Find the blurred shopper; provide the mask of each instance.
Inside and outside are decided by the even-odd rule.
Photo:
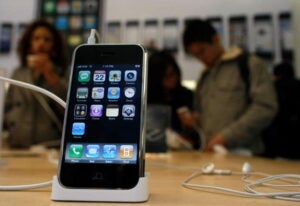
[[[176,61],[172,55],[165,51],[154,52],[149,58],[148,75],[148,105],[154,104],[169,105],[171,109],[171,128],[176,134],[191,144],[191,148],[198,149],[200,148],[200,141],[198,133],[194,130],[185,130],[184,126],[181,123],[178,116],[178,109],[183,108],[183,107],[191,110],[193,105],[193,92],[181,85],[181,72],[179,67]]]
[[[43,20],[36,20],[27,26],[21,38],[17,49],[20,60],[20,66],[13,72],[12,79],[23,81],[47,89],[65,100],[67,89],[67,83],[66,79],[67,71],[67,63],[65,43],[62,37],[55,27]],[[19,87],[11,85],[5,99],[5,112],[4,125],[9,134],[8,139],[8,144],[12,147],[28,147],[31,145],[53,140],[58,140],[61,136],[61,131],[64,109],[52,100],[45,96],[39,93]]]
[[[206,150],[211,152],[216,145],[221,145],[232,151],[239,149],[250,151],[253,154],[261,154],[264,148],[260,133],[272,120],[276,113],[277,109],[276,96],[271,77],[262,61],[254,55],[245,55],[239,48],[235,48],[225,51],[218,35],[213,27],[206,21],[196,19],[190,21],[186,27],[183,36],[184,47],[186,51],[200,61],[204,63],[206,67],[198,83],[195,94],[195,107],[198,117],[194,115],[190,118],[182,117],[182,122],[187,126],[191,126],[195,124],[201,127],[207,141]],[[248,77],[244,78],[243,71],[248,72]],[[247,84],[246,79],[250,80]]]

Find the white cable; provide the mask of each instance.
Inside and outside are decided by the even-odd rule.
[[[45,95],[56,101],[58,103],[64,108],[66,107],[66,102],[64,101],[56,95],[52,93],[47,90],[37,86],[27,83],[20,81],[7,78],[0,76],[0,80],[3,81],[9,82],[11,84],[18,86],[35,91],[36,91]],[[37,188],[50,186],[52,183],[52,181],[48,181],[46,182],[38,183],[34,184],[24,185],[20,185],[6,186],[0,185],[0,191],[11,191],[20,190],[33,189]]]
[[[192,175],[191,175],[182,182],[182,186],[189,188],[201,188],[217,190],[225,192],[233,193],[241,195],[252,196],[261,196],[263,195],[251,194],[253,193],[244,192],[227,188],[220,187],[216,186],[205,185],[190,183],[188,182],[190,181],[196,177],[202,174],[202,171],[199,171],[192,173]]]
[[[25,185],[7,186],[4,186],[0,185],[0,191],[14,191],[19,190],[34,189],[43,187],[47,187],[52,185],[52,181],[48,181],[46,182],[39,183],[35,184]]]
[[[296,178],[300,179],[300,175],[296,174],[282,174],[278,175],[274,175],[263,178],[256,181],[254,181],[244,186],[245,190],[255,194],[260,194],[264,195],[269,193],[266,193],[258,192],[251,187],[255,186],[264,185],[266,181],[267,182],[275,180],[280,180],[288,178]],[[273,198],[288,200],[296,201],[300,201],[300,192],[279,192],[278,195],[274,195]],[[300,186],[298,185],[297,185],[298,187]],[[297,197],[298,195],[298,199]],[[296,198],[293,198],[294,197]]]
[[[24,82],[7,78],[0,76],[0,80],[8,82],[11,84],[25,88],[36,91],[45,95],[56,101],[58,103],[64,108],[66,107],[66,102],[56,95],[47,90],[37,86]]]
[[[261,184],[264,186],[273,187],[300,187],[300,183],[299,181],[295,181],[291,179],[290,180],[290,176],[289,179],[285,178],[281,178],[280,181],[289,183],[291,184],[277,184],[265,183]],[[241,178],[241,180],[247,183],[253,183],[254,181],[247,180],[249,177],[254,175],[261,176],[269,177],[273,175],[259,172],[251,172],[251,175],[246,175]],[[244,173],[239,172],[235,172],[232,174],[237,174],[241,175]]]
[[[189,183],[191,180],[204,173],[200,170],[193,173],[189,176],[182,182],[182,186],[189,188],[199,188],[206,189],[219,190],[219,191],[231,193],[245,196],[256,197],[266,197],[284,200],[293,201],[300,201],[300,192],[280,192],[266,193],[258,192],[251,187],[259,185],[265,185],[267,181],[276,180],[281,180],[283,179],[284,181],[289,180],[286,178],[299,178],[300,180],[300,175],[294,174],[293,174],[271,175],[256,181],[254,181],[246,185],[245,184],[244,190],[245,188],[246,192],[241,191],[228,188],[221,187],[208,185]],[[244,173],[234,172],[231,174],[241,174],[245,175]],[[249,175],[253,173],[250,173],[246,175]],[[254,173],[257,174],[261,174],[259,173]]]
[[[270,198],[272,198],[284,200],[295,201],[299,201],[300,203],[300,192],[279,192],[276,194],[277,193],[273,193],[275,195]],[[253,185],[245,185],[244,189],[249,192],[252,193],[262,195],[270,194],[269,193],[268,193],[259,192],[255,190],[252,188],[250,187]],[[260,185],[259,182],[257,185]],[[256,184],[254,185],[256,186]],[[271,192],[270,195],[271,194],[272,194]]]
[[[91,29],[90,34],[89,38],[88,36],[87,44],[96,44],[97,40],[98,40],[99,43],[100,41],[100,35],[96,29]]]

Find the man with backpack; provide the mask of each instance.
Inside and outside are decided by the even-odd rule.
[[[238,47],[225,52],[216,30],[206,21],[196,19],[190,21],[186,26],[183,36],[183,41],[185,50],[200,61],[206,66],[198,82],[194,97],[196,114],[188,116],[181,116],[181,121],[187,126],[198,126],[201,128],[206,140],[206,150],[211,151],[215,145],[221,145],[232,151],[239,149],[245,149],[253,154],[261,154],[264,148],[262,140],[260,135],[261,131],[269,125],[276,113],[277,109],[277,100],[271,77],[262,61],[254,55],[248,55],[243,53]]]

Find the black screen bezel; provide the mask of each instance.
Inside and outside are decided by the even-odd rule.
[[[142,148],[143,119],[142,114],[143,116],[144,80],[144,63],[145,61],[144,57],[145,51],[141,46],[137,45],[81,45],[74,51],[72,69],[70,77],[71,82],[73,78],[73,68],[75,65],[94,64],[140,64],[141,66],[142,77],[141,86],[141,110],[136,114],[141,115],[140,120],[141,120],[140,127],[140,135],[137,140],[138,155],[136,164],[93,164],[81,163],[71,164],[64,161],[68,143],[65,139],[65,128],[63,132],[63,139],[61,159],[58,177],[61,184],[66,187],[87,188],[107,188],[112,189],[117,188],[126,189],[133,188],[137,183],[140,176],[143,176],[143,155]],[[70,90],[72,81],[69,86],[69,91],[67,100],[68,104],[66,110],[64,125],[66,126],[68,105],[75,102],[69,102],[70,96]]]

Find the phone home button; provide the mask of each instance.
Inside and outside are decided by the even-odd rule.
[[[92,175],[92,180],[96,181],[99,180],[103,180],[103,173],[101,172],[97,172]]]

